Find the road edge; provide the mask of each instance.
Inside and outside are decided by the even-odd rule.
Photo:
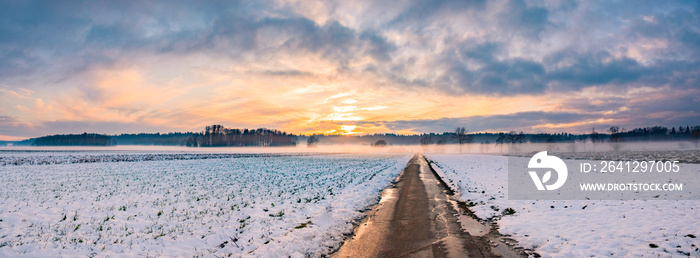
[[[467,216],[468,218],[489,226],[489,232],[483,236],[473,236],[474,238],[478,238],[489,248],[491,252],[502,257],[542,257],[537,253],[534,250],[526,249],[508,235],[501,234],[498,230],[499,228],[498,224],[494,221],[487,221],[476,216],[474,212],[470,210],[466,202],[460,200],[455,196],[455,192],[441,177],[433,167],[433,161],[429,159],[426,155],[420,154],[427,164],[430,170],[438,180],[443,187],[448,190],[446,194],[448,195],[448,199],[456,204],[455,206],[460,209],[456,212],[461,212],[461,215]]]

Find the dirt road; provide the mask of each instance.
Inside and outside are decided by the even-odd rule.
[[[480,238],[473,237],[462,230],[455,211],[447,198],[446,189],[432,172],[422,155],[416,155],[409,163],[396,185],[385,190],[381,202],[371,210],[367,212],[368,216],[356,230],[352,238],[345,242],[339,251],[332,256],[336,257],[490,257],[494,256],[489,250],[488,245]]]

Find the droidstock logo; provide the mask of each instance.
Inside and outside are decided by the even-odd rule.
[[[557,174],[557,179],[554,183],[545,185],[551,178],[551,170],[547,170],[541,179],[540,179],[535,171],[529,171],[529,173],[538,190],[555,190],[563,186],[566,180],[567,180],[568,172],[566,165],[561,159],[555,156],[548,156],[546,151],[542,151],[535,154],[530,160],[528,164],[528,168],[533,169],[553,169]]]

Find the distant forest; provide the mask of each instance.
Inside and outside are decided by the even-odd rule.
[[[196,134],[192,132],[184,132],[186,133],[177,132],[164,134],[156,133],[123,134],[112,136],[112,138],[116,141],[117,145],[150,145],[177,146],[184,145],[186,141]]]
[[[391,134],[356,135],[313,135],[314,144],[328,145],[333,144],[374,144],[381,140],[390,145],[437,144],[471,143],[498,144],[524,143],[589,142],[653,141],[700,141],[700,126],[683,126],[670,128],[659,126],[637,128],[630,130],[614,126],[600,131],[593,129],[588,133],[584,134],[556,133],[552,134],[546,133],[530,134],[513,132],[489,133],[470,133],[466,130],[450,132],[409,135]],[[276,130],[263,128],[257,129],[238,129],[226,128],[221,125],[206,126],[203,132],[180,132],[163,134],[157,133],[123,134],[118,135],[84,134],[55,135],[33,138],[21,141],[0,141],[0,145],[35,146],[85,145],[98,146],[123,145],[161,145],[203,147],[228,146],[294,146],[299,142],[307,142],[310,136],[299,136]]]
[[[232,129],[226,128],[221,125],[206,126],[204,133],[195,134],[188,138],[186,142],[186,146],[193,147],[209,147],[232,146],[296,146],[297,136],[280,131],[262,128],[253,130],[245,129]]]
[[[199,133],[188,132],[184,133],[177,132],[165,134],[155,133],[125,134],[116,135],[90,134],[86,133],[80,134],[54,135],[28,139],[21,141],[0,141],[0,145],[31,146],[101,146],[124,145],[151,145],[174,146],[203,147],[236,146],[292,146],[296,145],[297,136],[276,130],[262,128],[256,129],[230,129],[220,125],[214,125],[210,126],[206,126],[204,131]]]
[[[82,134],[56,135],[46,136],[40,137],[35,139],[32,145],[37,146],[108,146],[115,145],[115,141],[109,136],[98,134],[92,134],[84,133]]]
[[[628,131],[618,127],[611,127],[602,132],[592,129],[590,133],[585,134],[557,133],[547,133],[529,134],[513,131],[509,132],[491,133],[446,132],[439,134],[435,133],[411,135],[387,134],[362,135],[358,136],[338,135],[314,135],[316,141],[320,144],[372,144],[380,140],[385,140],[388,144],[401,145],[420,144],[424,145],[435,144],[439,145],[444,144],[463,143],[503,144],[522,143],[528,142],[533,143],[582,142],[655,141],[674,141],[691,140],[696,141],[700,140],[700,126],[689,126],[668,128],[659,126],[638,128]],[[308,137],[300,137],[300,141],[308,139]]]

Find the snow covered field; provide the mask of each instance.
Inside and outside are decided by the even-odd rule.
[[[352,222],[362,215],[360,211],[377,202],[381,190],[400,174],[410,156],[404,155],[309,155],[299,156],[249,155],[237,157],[217,157],[163,158],[149,161],[129,160],[125,162],[104,157],[136,157],[141,154],[127,153],[118,155],[99,153],[93,155],[103,157],[90,163],[61,162],[6,164],[0,168],[0,256],[85,256],[89,255],[144,256],[246,256],[287,255],[295,257],[320,256],[340,246],[344,234],[352,232]],[[18,155],[31,160],[50,160],[49,154]]]
[[[624,160],[655,160],[659,161],[668,160],[673,160],[685,163],[700,163],[700,149],[696,149],[694,150],[677,150],[655,151],[618,151],[596,152],[550,152],[550,155],[554,155],[561,158],[572,159],[599,160],[611,160],[615,161]]]
[[[626,201],[596,200],[574,201],[567,200],[508,201],[508,157],[489,155],[429,154],[428,159],[434,161],[433,166],[447,184],[456,191],[456,196],[468,204],[479,218],[497,221],[500,233],[510,235],[523,247],[534,250],[542,256],[576,257],[591,256],[699,256],[700,240],[696,237],[700,236],[700,200],[682,201],[644,200]],[[684,164],[682,168],[698,176],[700,164]],[[511,214],[509,208],[516,213]]]
[[[292,154],[270,153],[259,154],[249,153],[175,153],[171,152],[163,153],[130,153],[108,152],[99,153],[87,152],[49,152],[42,155],[36,155],[35,152],[21,152],[4,155],[0,155],[0,166],[13,165],[37,165],[60,164],[89,163],[114,162],[133,162],[154,161],[177,160],[210,159],[256,157],[300,156],[309,154]]]

